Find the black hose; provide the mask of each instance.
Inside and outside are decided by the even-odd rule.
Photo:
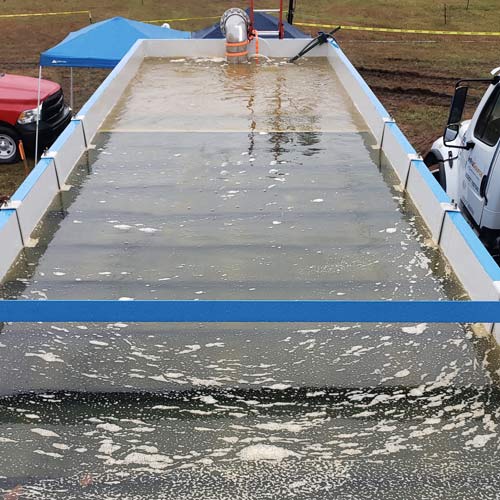
[[[287,62],[292,63],[302,57],[310,51],[317,46],[322,44],[327,43],[329,38],[333,38],[333,34],[340,30],[342,26],[338,26],[329,33],[319,32],[318,36],[310,42],[295,56]]]

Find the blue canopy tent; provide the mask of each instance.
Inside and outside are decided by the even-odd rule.
[[[114,68],[138,39],[187,39],[191,37],[191,33],[157,26],[120,17],[116,17],[93,24],[75,32],[70,33],[62,42],[42,53],[40,57],[40,66],[71,67]]]
[[[60,43],[40,54],[39,75],[39,82],[42,77],[42,67],[71,67],[71,88],[70,101],[73,108],[73,67],[79,67],[111,69],[115,67],[138,39],[186,39],[191,38],[191,33],[153,25],[120,17],[115,17],[91,25],[71,33]],[[36,146],[36,152],[38,149],[38,131],[37,129]],[[40,104],[40,84],[38,94],[38,107]]]

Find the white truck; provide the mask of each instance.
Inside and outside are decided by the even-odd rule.
[[[448,120],[443,136],[436,140],[424,159],[445,191],[459,207],[492,255],[496,257],[500,255],[500,67],[493,70],[489,79],[464,79],[457,82]],[[462,121],[465,106],[470,85],[478,83],[490,83],[471,119]]]

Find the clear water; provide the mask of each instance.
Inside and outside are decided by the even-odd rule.
[[[258,498],[496,498],[498,487],[498,349],[491,339],[457,325],[323,325],[313,324],[261,325],[28,324],[3,325],[0,337],[0,489],[7,493],[20,485],[25,498],[150,498],[181,499]],[[39,246],[28,249],[2,285],[2,297],[25,299],[388,299],[463,299],[463,291],[438,253],[426,244],[426,233],[408,201],[399,192],[390,169],[380,168],[372,137],[326,61],[304,61],[296,66],[274,63],[230,67],[214,61],[151,61],[146,63],[97,136],[94,148],[81,162],[71,179],[72,189],[55,201],[37,235]]]

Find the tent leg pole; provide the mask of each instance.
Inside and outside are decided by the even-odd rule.
[[[37,99],[37,106],[36,123],[35,146],[35,166],[38,160],[38,154],[39,132],[40,111],[41,89],[42,67],[43,66],[39,66],[38,88]]]
[[[74,101],[73,82],[73,67],[71,67],[70,70],[70,106],[73,112],[74,108]]]

